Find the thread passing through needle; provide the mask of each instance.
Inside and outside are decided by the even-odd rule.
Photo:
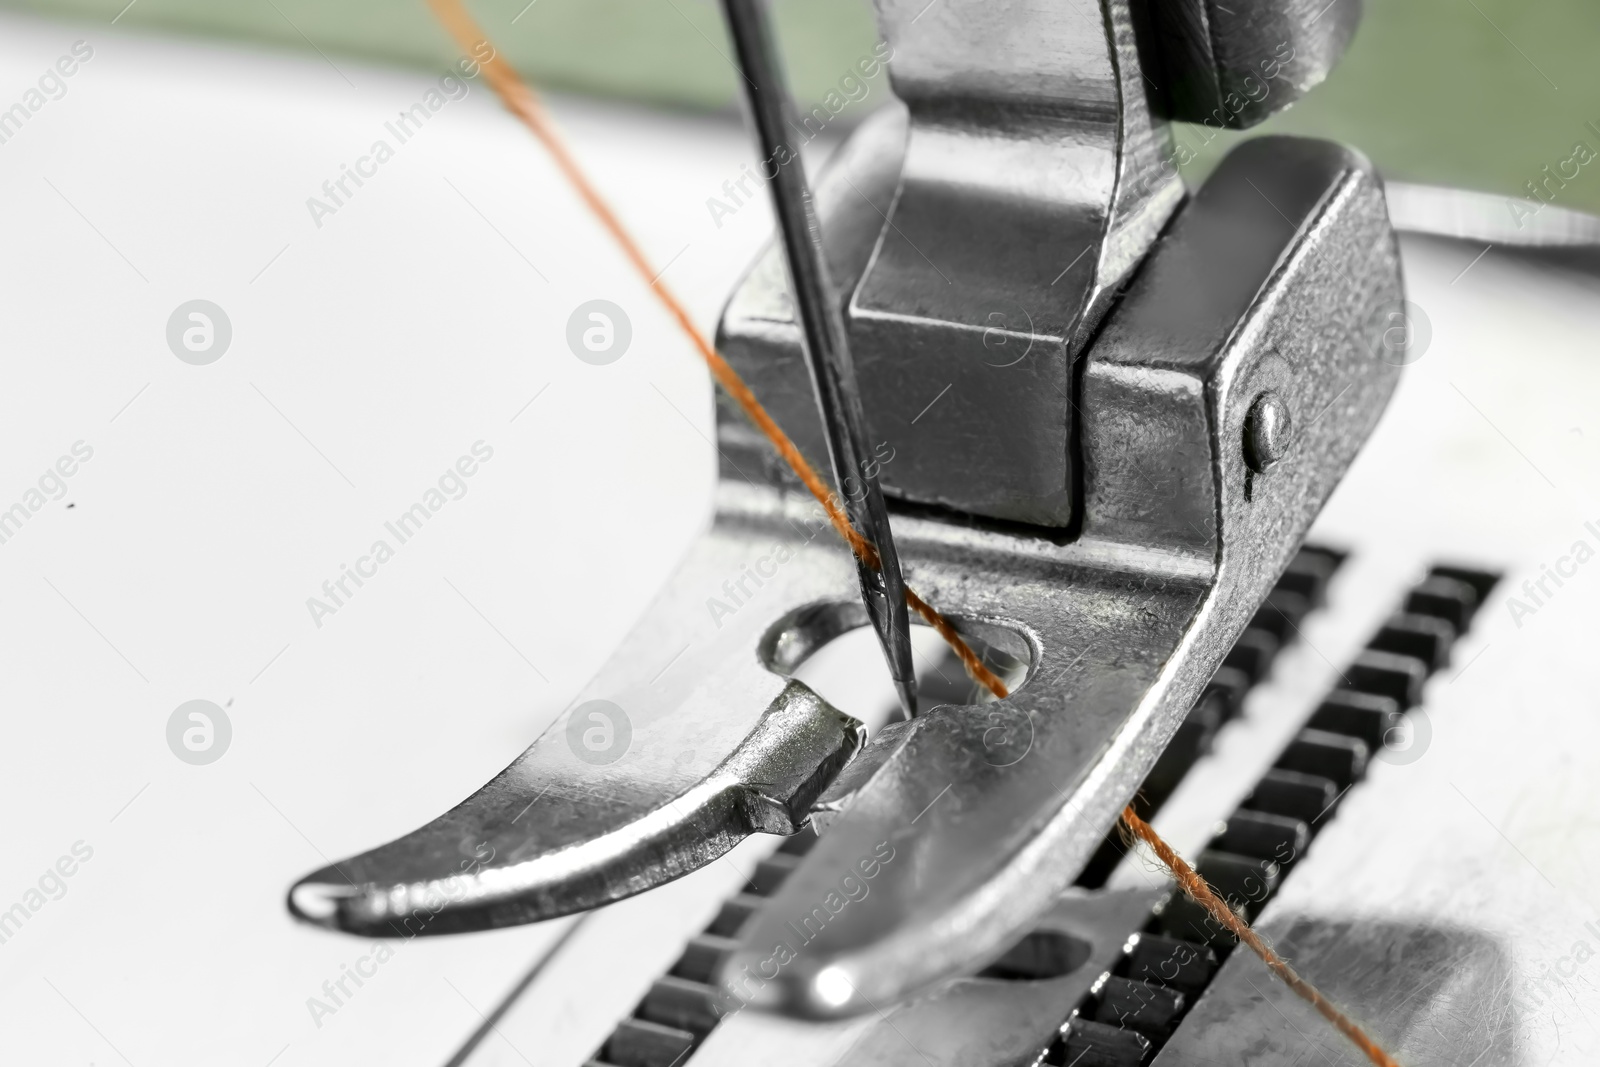
[[[831,522],[860,561],[875,569],[882,568],[878,550],[852,523],[834,493],[730,365],[715,350],[676,295],[667,287],[627,228],[599,192],[558,134],[535,94],[496,50],[491,49],[489,58],[482,61],[482,71],[504,105],[538,138],[562,173],[693,344],[716,380],[772,445],[825,510]],[[1366,1032],[1303,978],[1238,914],[1129,805],[1121,815],[1121,824],[1133,838],[1147,845],[1174,878],[1176,885],[1263,961],[1271,972],[1327,1019],[1377,1067],[1401,1067]],[[983,662],[944,616],[906,585],[904,601],[948,642],[972,677],[1000,699],[1008,695],[1007,686]],[[487,37],[459,0],[429,0],[432,9],[465,55],[477,55]]]

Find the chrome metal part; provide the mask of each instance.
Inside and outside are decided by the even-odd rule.
[[[890,117],[863,131],[863,151],[849,152],[835,173],[836,195],[820,199],[820,213],[841,282],[854,283],[848,315],[861,392],[874,440],[890,442],[896,458],[882,475],[891,495],[981,516],[1059,527],[1074,521],[1074,365],[1104,314],[1184,195],[1174,168],[1166,167],[1168,136],[1148,107],[1129,1],[1014,4],[999,18],[989,0],[880,0],[878,21],[892,52],[892,82],[910,117],[902,132]],[[723,319],[723,349],[808,456],[825,454],[795,339],[793,312],[772,285],[780,275],[766,263],[756,267],[754,291],[740,291]]]
[[[1033,930],[1007,953],[1001,964],[975,976],[956,979],[923,996],[844,1023],[831,1024],[830,1042],[842,1050],[827,1061],[840,1067],[1007,1067],[1030,1062],[1057,1036],[1061,1022],[1122,956],[1131,935],[1159,896],[1159,891],[1134,890],[1103,894],[1070,891],[1047,912]],[[771,1016],[753,1014],[744,1026],[736,1015],[712,1034],[694,1056],[695,1067],[729,1067],[748,1062],[752,1046],[770,1050],[770,1035],[763,1033]]]
[[[1252,404],[1246,417],[1244,432],[1246,462],[1255,473],[1264,473],[1281,459],[1292,445],[1293,435],[1293,417],[1288,406],[1277,393],[1269,390],[1262,393]]]
[[[862,532],[877,552],[878,563],[858,558],[855,568],[867,611],[880,641],[906,718],[917,714],[916,693],[904,583],[878,476],[881,464],[871,453],[838,293],[829,274],[803,157],[787,143],[792,115],[763,0],[724,0],[723,9],[733,38],[752,124],[757,132],[758,147],[775,168],[769,184],[798,317],[803,325],[803,347],[826,441],[828,455],[844,509],[855,529]]]
[[[1088,869],[1034,930],[976,976],[970,995],[952,995],[951,985],[965,986],[967,978],[941,984],[900,1011],[884,1005],[890,1025],[869,1042],[863,1037],[885,1016],[872,1014],[825,1023],[793,1023],[766,1013],[744,1012],[743,990],[762,977],[746,971],[734,988],[710,984],[718,964],[737,946],[730,939],[780,887],[819,839],[814,833],[786,837],[776,852],[756,864],[742,890],[724,902],[701,934],[690,938],[681,956],[635,1005],[628,1018],[671,1026],[694,1043],[688,1055],[700,1067],[732,1062],[763,1064],[807,1063],[819,1067],[838,1062],[855,1046],[871,1046],[879,1059],[955,1056],[985,1062],[1025,1062],[1056,1039],[1057,1021],[1078,1003],[1063,993],[1101,990],[1084,1018],[1143,1026],[1151,1041],[1170,1033],[1173,1013],[1188,1005],[1216,968],[1210,951],[1154,936],[1133,937],[1167,889],[1137,887],[1135,893],[1098,893],[1105,879]],[[1322,547],[1302,547],[1234,648],[1280,629],[1292,635],[1322,596],[1338,554]],[[1221,721],[1203,714],[1214,706],[1215,677],[1143,783],[1134,803],[1147,813],[1154,813],[1209,746]],[[1278,817],[1238,812],[1210,850],[1269,856],[1286,841]],[[930,703],[970,701],[974,685],[946,649],[944,669],[936,662],[922,674],[921,697]],[[670,1067],[682,1051],[667,1046],[635,1067]],[[598,1046],[592,1062],[605,1063],[612,1058],[617,1029]],[[1303,850],[1310,830],[1296,822],[1287,844]],[[1009,661],[990,645],[986,657],[1010,678]],[[857,879],[845,891],[869,894],[871,879]],[[1109,836],[1095,855],[1097,861],[1117,846]],[[722,874],[733,862],[702,873]],[[1114,964],[1116,981],[1102,977]],[[858,759],[849,772],[871,765]]]
[[[1351,41],[1362,14],[1363,0],[1219,0],[1149,0],[1146,11],[1159,59],[1150,74],[1161,86],[1164,113],[1171,119],[1230,129],[1244,129],[1255,125],[1298,100],[1327,77]]]
[[[550,918],[644,890],[712,860],[749,832],[794,832],[812,804],[836,813],[829,832],[746,929],[729,970],[760,964],[881,846],[900,857],[879,869],[873,891],[819,931],[752,999],[791,1013],[839,1017],[891,1002],[992,959],[1029,928],[1076,876],[1244,628],[1382,410],[1398,369],[1372,356],[1370,309],[1399,298],[1398,261],[1379,186],[1363,159],[1331,144],[1272,137],[1237,149],[1180,215],[1106,324],[1084,368],[1083,532],[1064,546],[1031,535],[903,516],[896,531],[909,574],[957,625],[1030,663],[1027,681],[1005,701],[941,708],[879,734],[856,772],[826,792],[860,744],[859,726],[786,677],[810,650],[866,620],[861,606],[840,600],[853,564],[808,502],[773,486],[722,480],[716,523],[580,702],[503,775],[441,819],[392,844],[314,874],[292,892],[300,917],[368,935],[474,929]],[[1270,477],[1255,480],[1243,457],[1243,427],[1252,402],[1268,388],[1315,417]],[[593,716],[631,724],[632,745],[586,745]],[[732,606],[724,584],[749,562],[763,578]]]
[[[1589,1065],[1600,1052],[1592,1017],[1599,924],[1583,893],[1593,880],[1594,801],[1596,588],[1585,566],[1531,617],[1523,581],[1537,582],[1580,539],[1593,547],[1600,530],[1529,470],[1529,458],[1566,489],[1590,468],[1570,451],[1573,425],[1593,439],[1591,396],[1600,386],[1600,366],[1590,355],[1600,301],[1587,276],[1562,274],[1493,253],[1462,277],[1482,247],[1403,238],[1410,298],[1426,304],[1438,330],[1433,351],[1405,374],[1389,412],[1312,532],[1316,542],[1348,550],[1320,609],[1330,566],[1326,554],[1307,553],[1288,567],[1252,628],[1283,628],[1288,644],[1240,708],[1236,667],[1215,675],[1234,716],[1154,821],[1180,852],[1298,856],[1258,922],[1303,970],[1409,1065]],[[574,952],[498,1020],[498,1031],[466,1061],[472,1067],[511,1067],[546,1041],[552,1063],[584,1063],[721,901],[752,864],[718,863],[685,881],[595,914],[587,950]],[[1204,955],[1164,934],[1143,932],[1115,976],[1175,983],[1189,1006],[1159,1064],[1356,1063],[1357,1053],[1276,984],[1258,962],[1237,952],[1214,977]],[[876,1012],[832,1022],[804,1022],[744,1009],[724,1018],[680,1067],[827,1067],[841,1062],[865,1032],[884,1025]],[[1395,734],[1396,751],[1368,760],[1365,780],[1341,799],[1331,782],[1309,853],[1306,820],[1238,804],[1306,726],[1363,739],[1375,753]],[[1439,560],[1509,569],[1441,668],[1434,646],[1444,632],[1405,610],[1406,594]],[[1367,648],[1436,660],[1418,717],[1402,731],[1396,697],[1341,687],[1340,672]],[[1057,1029],[1067,1016],[1021,1020],[1007,1006],[1031,997],[1021,981],[971,1012],[948,999],[941,1032],[970,1030],[976,1063],[1014,1048],[1012,1028]],[[1110,890],[1161,887],[1166,879],[1146,858],[1119,867]],[[913,1066],[940,1055],[890,1004],[879,1003],[907,1036],[899,1053]],[[664,929],[677,941],[640,965],[641,929]],[[702,878],[721,879],[695,908],[680,895]],[[1529,377],[1565,383],[1558,396],[1524,388]],[[1091,999],[1079,1018],[1113,1027]],[[1072,1064],[1057,1046],[1041,1062]],[[1034,1063],[1040,1046],[1009,1063]],[[670,1055],[641,1065],[671,1067]],[[1505,359],[1514,343],[1526,358]]]
[[[1251,616],[1385,404],[1397,369],[1374,358],[1362,317],[1400,292],[1396,252],[1378,185],[1365,161],[1333,145],[1273,137],[1238,149],[1183,212],[1106,324],[1085,368],[1083,535],[1060,550],[1029,537],[906,522],[902,542],[914,576],[959,618],[991,620],[1026,634],[1034,654],[1028,683],[1008,699],[978,708],[943,707],[874,741],[865,755],[877,768],[846,797],[824,797],[843,810],[799,869],[751,923],[724,974],[757,969],[786,944],[795,956],[753,995],[756,1002],[797,1014],[828,1017],[870,1010],[993,957],[1071,882]],[[1254,483],[1242,454],[1242,428],[1250,403],[1269,387],[1303,410],[1322,412],[1271,476]],[[854,865],[885,841],[905,859],[885,866],[872,893],[794,950],[792,925],[813,914]],[[923,566],[935,544],[957,552],[959,584]]]
[[[693,547],[671,582],[572,708],[496,779],[437,820],[389,844],[308,875],[290,893],[290,908],[301,920],[377,937],[438,934],[532,922],[591,908],[671,880],[716,858],[752,832],[791,834],[802,826],[816,797],[862,745],[862,727],[762,661],[758,647],[777,663],[866,620],[858,602],[784,621],[800,605],[835,601],[854,579],[848,555],[811,540],[831,538],[824,525],[789,527],[776,517],[758,528],[727,515]],[[763,570],[778,568],[752,600],[729,605],[727,588],[748,567]]]
[[[811,651],[869,619],[845,594],[856,564],[806,496],[730,409],[719,408],[720,480],[715,521],[629,638],[570,710],[504,773],[449,813],[396,842],[312,874],[290,893],[299,918],[371,936],[443,933],[538,921],[621,899],[708,864],[753,832],[793,834],[810,818],[829,830],[745,923],[718,974],[727,988],[754,973],[741,1001],[796,1016],[839,1019],[898,1002],[1001,958],[1070,887],[1250,623],[1388,402],[1399,368],[1380,358],[1377,312],[1402,300],[1398,255],[1379,180],[1356,152],[1322,142],[1266,137],[1237,148],[1191,200],[1160,163],[1164,132],[1147,105],[1131,2],[1009,5],[1000,19],[980,0],[879,3],[904,109],[869,124],[844,150],[818,198],[822,256],[803,199],[779,197],[805,325],[798,323],[775,254],[762,261],[732,301],[721,330],[726,353],[801,447],[818,457],[828,411],[850,420],[846,349],[828,346],[827,272],[848,289],[850,343],[873,432],[834,467],[839,482],[880,436],[886,486],[913,506],[895,517],[895,543],[909,578],[961,630],[1027,667],[1023,682],[994,703],[947,703],[871,737],[790,675]],[[642,1017],[617,1038],[619,1049],[691,1047],[694,1032]],[[1225,665],[1249,687],[1271,656],[1258,641]],[[803,357],[807,340],[820,362],[821,419]],[[1089,1040],[1103,1021],[1083,1019],[1076,1039]]]

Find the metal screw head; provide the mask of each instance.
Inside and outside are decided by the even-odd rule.
[[[1244,457],[1250,468],[1257,473],[1264,473],[1286,455],[1293,442],[1293,424],[1290,410],[1286,402],[1273,391],[1267,390],[1258,395],[1247,413],[1244,425]]]

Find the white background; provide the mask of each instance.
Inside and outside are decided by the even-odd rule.
[[[437,76],[233,48],[8,15],[0,19],[0,108],[12,104],[79,39],[95,54],[0,152],[5,224],[0,251],[0,508],[15,502],[79,439],[95,454],[0,552],[0,792],[5,820],[0,909],[10,907],[79,839],[94,855],[0,952],[0,1062],[266,1065],[442,1061],[556,931],[534,928],[409,944],[319,1029],[305,1002],[373,944],[294,925],[282,900],[300,875],[416,827],[472,792],[526,747],[601,662],[709,516],[711,393],[702,365],[523,131],[481,85],[446,106],[334,215],[315,227],[305,201],[386,133],[383,123],[422,98]],[[764,204],[714,224],[704,204],[749,156],[737,123],[556,101],[577,151],[707,329],[768,228]],[[306,605],[480,439],[495,456],[343,609],[316,628]],[[182,764],[165,745],[167,716],[192,698],[225,705],[235,734],[224,758],[203,768]],[[621,304],[634,325],[630,351],[608,367],[580,363],[564,341],[569,312],[595,297]],[[217,302],[232,320],[232,347],[209,367],[184,364],[166,347],[167,316],[194,297]]]

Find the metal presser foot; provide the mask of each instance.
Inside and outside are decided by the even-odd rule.
[[[636,894],[711,862],[751,833],[794,834],[812,822],[826,832],[750,922],[727,968],[745,999],[795,1015],[834,1016],[864,1012],[992,962],[1037,923],[1084,867],[1284,568],[1386,405],[1399,369],[1377,357],[1384,313],[1402,298],[1396,245],[1378,179],[1358,153],[1327,142],[1265,137],[1235,150],[1192,197],[1177,179],[1168,118],[1246,127],[1318,83],[1352,34],[1355,6],[1163,0],[995,5],[991,0],[878,0],[901,108],[878,115],[843,148],[815,194],[826,271],[839,294],[853,371],[837,380],[865,414],[865,446],[893,511],[893,539],[906,580],[1012,674],[1009,697],[981,704],[931,706],[872,735],[789,676],[814,650],[868,620],[851,554],[823,524],[817,506],[725,399],[718,415],[722,467],[714,520],[631,634],[570,710],[507,769],[457,807],[405,837],[305,877],[289,894],[296,917],[377,938],[476,930],[554,918]],[[778,250],[758,262],[726,308],[718,346],[816,465],[840,455],[820,413],[808,359],[818,342],[800,326]],[[849,499],[861,484],[847,463],[834,472]]]

